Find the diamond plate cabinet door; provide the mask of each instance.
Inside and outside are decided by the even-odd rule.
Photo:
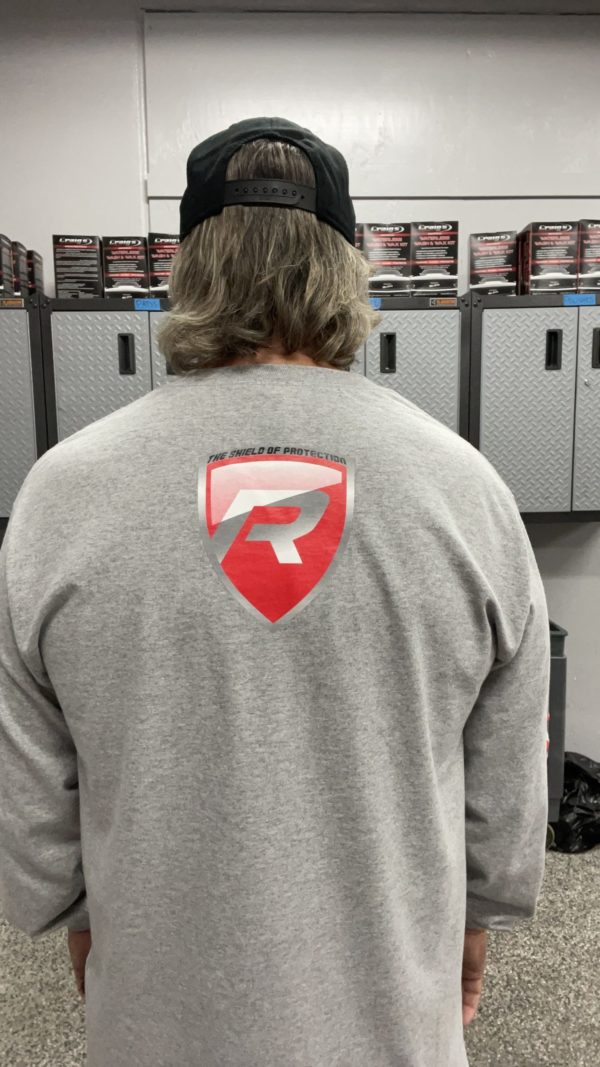
[[[576,357],[578,320],[578,308],[545,307],[485,309],[483,313],[481,359],[480,449],[512,491],[521,512],[569,512],[571,506]]]
[[[397,392],[454,431],[459,433],[460,377],[460,311],[453,309],[437,311],[407,309],[385,312],[377,328],[368,338],[366,354],[366,374],[369,379]]]
[[[60,440],[139,398],[151,389],[151,379],[148,316],[147,312],[115,311],[53,311],[51,325],[58,436]]]
[[[15,499],[28,472],[37,459],[33,389],[27,311],[20,309],[1,309],[0,314],[0,518],[8,518]]]
[[[580,310],[575,417],[575,436],[573,478],[573,511],[600,510],[600,307],[582,308]]]
[[[158,343],[158,330],[164,316],[168,312],[160,311],[149,313],[150,325],[150,339],[151,355],[152,377],[152,388],[157,388],[163,385],[177,380],[178,376],[169,371],[165,358],[161,352]]]

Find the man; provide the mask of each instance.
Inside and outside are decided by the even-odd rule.
[[[285,119],[256,119],[238,124],[200,144],[190,155],[181,213],[181,246],[172,277],[173,310],[162,328],[162,349],[179,379],[73,435],[38,461],[18,496],[1,553],[1,885],[6,917],[33,937],[66,925],[86,1005],[89,1067],[459,1067],[467,1063],[462,1032],[478,1008],[487,929],[506,930],[533,914],[542,880],[547,816],[545,739],[549,662],[548,612],[538,569],[513,496],[486,460],[463,440],[405,399],[348,371],[375,321],[367,296],[367,266],[354,247],[354,215],[345,163],[337,151]]]

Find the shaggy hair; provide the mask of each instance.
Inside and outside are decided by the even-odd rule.
[[[271,206],[232,205],[197,225],[182,243],[174,261],[169,290],[172,308],[159,330],[159,344],[174,373],[183,376],[230,364],[239,357],[253,359],[258,348],[277,347],[286,357],[297,351],[309,355],[317,364],[348,369],[379,317],[373,312],[368,299],[369,268],[363,256],[333,228],[305,210]],[[228,162],[227,180],[280,178],[315,187],[314,171],[308,157],[293,145],[261,139],[242,146]]]

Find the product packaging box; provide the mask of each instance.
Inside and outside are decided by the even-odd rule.
[[[445,221],[443,222],[414,222],[411,226],[411,268],[413,292],[415,296],[431,292],[441,295],[453,296],[457,294],[458,284],[458,221]]]
[[[484,295],[516,295],[517,270],[516,231],[471,234],[469,240],[470,264],[470,290]]]
[[[179,248],[180,240],[179,235],[151,232],[148,237],[149,283],[150,291],[154,293],[167,292],[173,260]]]
[[[102,288],[101,242],[99,236],[63,235],[53,235],[53,243],[56,296],[61,299],[102,297]]]
[[[0,233],[0,297],[5,296],[13,296],[14,292],[13,283],[14,283],[12,250],[11,241],[4,235]]]
[[[369,282],[369,289],[372,293],[384,296],[409,296],[411,291],[410,268],[410,223],[380,224],[371,224],[363,223],[362,228],[362,251],[366,259],[375,268]]]
[[[134,295],[142,295],[148,293],[148,265],[147,238],[137,236],[108,236],[102,238],[104,283],[104,296],[109,297],[130,297]]]
[[[27,250],[28,293],[31,295],[44,292],[43,265],[43,260],[41,255],[34,250]]]
[[[534,222],[525,227],[518,236],[519,275],[519,293],[523,295],[539,292],[558,292],[575,290],[577,285],[578,253],[578,222]]]
[[[21,242],[12,241],[11,245],[12,251],[13,273],[13,289],[15,295],[24,296],[28,295],[27,255],[27,250]]]
[[[594,220],[581,220],[579,223],[578,282],[579,291],[589,291],[600,290],[600,221]]]

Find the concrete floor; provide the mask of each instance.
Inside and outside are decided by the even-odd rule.
[[[599,1067],[600,1053],[600,847],[577,857],[548,852],[544,888],[535,919],[520,926],[517,933],[491,935],[486,985],[478,1018],[466,1032],[471,1067]],[[4,1067],[81,1067],[85,1062],[84,1012],[75,991],[63,931],[35,941],[0,923],[0,1064]]]

